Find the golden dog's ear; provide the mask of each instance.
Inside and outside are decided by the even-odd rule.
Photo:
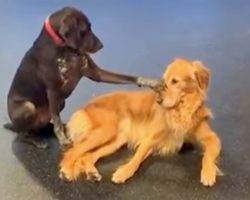
[[[196,68],[195,73],[196,78],[198,82],[199,86],[202,90],[206,90],[208,87],[210,77],[210,73],[208,69],[205,67],[201,61],[193,61],[192,64]]]

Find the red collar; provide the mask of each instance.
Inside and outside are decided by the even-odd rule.
[[[60,37],[53,29],[51,25],[49,20],[50,16],[48,16],[45,21],[44,24],[45,29],[55,43],[55,44],[60,46],[61,45],[62,45],[64,41],[60,38]]]

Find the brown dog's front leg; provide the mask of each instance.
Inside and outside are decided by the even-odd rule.
[[[98,67],[89,55],[86,55],[86,60],[84,63],[88,62],[87,63],[82,69],[82,74],[87,77],[93,80],[98,82],[102,82],[118,84],[135,84],[139,86],[144,86],[152,88],[159,87],[157,86],[161,83],[160,82],[159,80],[149,79],[151,78],[140,77],[116,73],[105,70]]]
[[[100,82],[112,83],[121,84],[127,84],[131,83],[133,84],[137,84],[137,77],[121,74],[119,74],[107,71],[102,69],[98,67],[99,68],[95,68],[93,72],[93,77],[90,77],[94,80]]]
[[[58,140],[61,147],[64,147],[70,144],[71,143],[70,141],[65,135],[64,127],[61,121],[60,114],[60,105],[59,101],[58,94],[52,90],[48,90],[47,92],[49,103],[50,111],[51,113],[54,126],[54,132]]]

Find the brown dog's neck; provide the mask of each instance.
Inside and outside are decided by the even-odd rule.
[[[32,47],[36,52],[39,51],[41,55],[45,54],[45,52],[47,56],[49,55],[51,57],[56,57],[57,55],[60,51],[60,47],[56,45],[52,39],[44,28],[45,27],[43,27],[40,33],[37,38],[33,44],[33,47]]]

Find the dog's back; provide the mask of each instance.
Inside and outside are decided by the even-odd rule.
[[[129,138],[131,143],[135,143],[140,139],[134,137],[143,137],[139,134],[146,134],[147,130],[158,113],[156,113],[155,106],[156,106],[155,101],[156,96],[154,92],[150,91],[121,91],[117,92],[113,92],[102,96],[97,97],[92,100],[84,107],[80,109],[73,113],[69,120],[67,124],[67,129],[68,135],[71,139],[75,143],[81,140],[86,137],[91,130],[99,126],[110,124],[116,129],[116,133],[121,135],[122,134]],[[155,124],[160,122],[154,121]]]

